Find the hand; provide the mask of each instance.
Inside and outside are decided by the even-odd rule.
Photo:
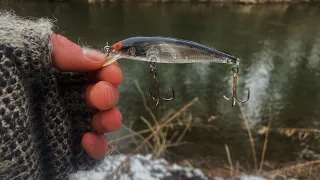
[[[105,67],[101,68],[103,64],[108,60],[103,54],[96,51],[86,50],[77,45],[60,35],[54,34],[51,36],[53,47],[53,53],[52,57],[53,65],[63,71],[76,72],[87,72],[90,78],[97,80],[97,83],[89,86],[86,91],[86,102],[91,108],[103,110],[93,116],[92,123],[92,127],[94,131],[100,134],[115,131],[120,128],[122,121],[122,116],[119,110],[113,107],[118,103],[119,93],[117,86],[122,83],[122,71],[116,62]],[[104,137],[100,135],[92,133],[86,133],[82,138],[82,145],[86,152],[94,159],[101,159],[108,152],[108,145]]]

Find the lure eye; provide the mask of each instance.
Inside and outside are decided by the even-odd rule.
[[[117,51],[121,50],[122,46],[122,43],[120,42],[115,43],[112,47],[113,49]]]

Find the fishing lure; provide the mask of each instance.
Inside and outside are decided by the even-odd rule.
[[[244,103],[248,101],[250,96],[250,91],[248,88],[248,95],[245,101],[238,99],[237,94],[237,82],[240,60],[237,58],[227,53],[206,46],[195,42],[167,37],[130,37],[132,38],[125,39],[116,43],[111,46],[105,46],[104,50],[109,59],[109,60],[104,66],[108,65],[119,59],[129,59],[141,61],[145,61],[150,63],[150,69],[154,82],[154,86],[157,91],[156,96],[153,96],[151,89],[149,87],[150,95],[155,102],[157,107],[160,100],[169,101],[174,98],[174,90],[172,86],[172,97],[168,98],[163,98],[160,94],[156,68],[156,63],[208,63],[212,62],[216,63],[231,64],[233,65],[233,87],[232,106],[235,106],[236,101]],[[228,100],[231,98],[223,97]]]

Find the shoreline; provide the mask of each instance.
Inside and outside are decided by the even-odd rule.
[[[223,5],[280,5],[301,4],[320,4],[320,0],[20,0],[22,1],[18,1],[18,3],[28,2],[39,3],[78,3],[97,4],[101,4],[99,3],[106,4],[104,3],[111,4],[121,4],[119,3],[126,4],[175,4],[173,3],[181,4],[179,3],[186,4],[202,4]],[[0,3],[12,3],[11,0],[0,0]]]
[[[307,4],[316,3],[316,4],[320,3],[320,0],[138,0],[134,1],[126,0],[85,0],[89,3],[135,3],[133,4],[142,3],[158,3],[162,4],[167,3],[203,3],[222,4],[237,4],[241,5],[241,4],[245,5],[246,4],[250,5],[257,4]],[[62,0],[67,2],[68,1],[73,2],[73,0]],[[58,0],[56,1],[62,1]]]

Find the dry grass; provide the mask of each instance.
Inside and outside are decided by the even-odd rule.
[[[308,177],[308,179],[312,179],[314,178],[313,176],[318,177],[315,179],[320,179],[319,176],[320,175],[319,170],[320,160],[313,160],[315,161],[310,161],[302,163],[298,163],[293,165],[288,166],[278,169],[262,173],[264,174],[262,175],[268,176],[273,175],[294,176],[298,177],[299,176]],[[312,172],[314,170],[317,172]]]
[[[230,152],[228,145],[225,145],[226,152],[229,164],[230,168],[230,176],[233,177],[234,176],[234,172],[232,160]]]
[[[272,116],[271,109],[269,109],[269,115],[268,126],[263,128],[258,131],[258,134],[265,135],[265,137],[262,154],[260,162],[259,170],[252,173],[255,175],[261,175],[266,177],[272,179],[276,176],[281,176],[286,179],[288,176],[293,177],[302,177],[310,179],[320,179],[320,160],[307,161],[305,162],[287,165],[281,168],[268,171],[264,171],[263,168],[265,162],[265,158],[269,134],[271,130],[271,126]],[[319,135],[320,130],[314,129],[289,128],[288,128],[275,128],[276,131],[289,137],[296,135],[301,139],[299,140],[304,140],[312,133]],[[255,168],[257,168],[257,161],[256,156],[255,143],[250,129],[248,125],[248,121],[245,115],[243,107],[238,103],[241,112],[244,123],[248,132],[249,137],[253,155]]]
[[[145,117],[141,116],[140,119],[148,128],[138,132],[136,132],[127,126],[123,125],[121,126],[126,129],[132,133],[132,134],[124,136],[117,138],[117,140],[109,142],[109,144],[123,140],[129,138],[133,138],[137,143],[136,137],[139,137],[142,141],[138,146],[127,158],[122,165],[120,165],[116,171],[110,176],[105,179],[113,179],[114,175],[118,173],[119,171],[127,169],[129,165],[128,163],[132,155],[140,153],[147,146],[146,152],[152,153],[154,157],[158,157],[163,156],[167,153],[169,148],[185,144],[182,140],[187,131],[193,126],[193,120],[192,116],[188,116],[187,109],[200,100],[195,98],[181,108],[181,109],[174,113],[170,111],[163,117],[159,121],[154,114],[148,106],[144,95],[137,81],[135,81],[135,85],[141,94],[142,100],[145,108],[148,112],[152,120],[152,122]],[[168,135],[173,129],[176,132],[169,139]],[[147,133],[151,133],[146,138],[142,135]],[[191,167],[193,166],[187,161],[184,163],[188,162],[188,166]],[[183,115],[184,119],[178,119]],[[181,133],[178,132],[182,129]]]
[[[247,130],[250,141],[251,146],[252,150],[252,154],[254,161],[255,170],[257,173],[258,169],[257,160],[255,148],[255,145],[251,130],[249,126],[248,120],[247,120],[244,109],[239,102],[238,105],[239,105],[242,117]]]
[[[182,145],[185,143],[183,139],[186,133],[191,130],[191,127],[204,125],[195,121],[195,119],[190,112],[189,114],[187,110],[197,102],[199,103],[199,99],[195,98],[185,105],[181,107],[178,111],[169,110],[163,113],[162,118],[157,118],[150,108],[148,107],[146,99],[137,82],[135,82],[137,88],[141,94],[142,99],[144,106],[150,117],[149,118],[141,116],[139,120],[145,124],[146,128],[138,132],[134,131],[132,127],[123,126],[124,129],[128,130],[131,134],[120,137],[116,140],[109,142],[114,143],[130,138],[136,143],[137,148],[130,154],[125,162],[114,173],[115,175],[118,171],[125,170],[129,166],[128,162],[132,155],[143,152],[152,153],[154,157],[163,157],[171,153],[169,148]],[[244,107],[238,103],[240,110],[242,119],[246,129],[251,148],[253,161],[254,170],[246,170],[238,160],[235,164],[232,160],[232,151],[227,144],[225,144],[226,158],[229,165],[225,168],[221,164],[221,168],[203,169],[207,173],[209,177],[216,176],[224,177],[228,178],[232,177],[236,177],[242,174],[260,175],[272,179],[277,175],[281,175],[285,177],[290,175],[295,177],[302,176],[308,177],[308,179],[317,179],[320,175],[320,160],[311,161],[294,164],[285,165],[278,169],[264,170],[264,166],[268,165],[265,159],[267,152],[269,134],[272,130],[289,137],[296,135],[302,140],[306,139],[311,134],[319,134],[320,130],[312,129],[284,128],[271,128],[272,114],[271,108],[269,111],[269,116],[268,125],[257,131],[256,134],[265,136],[264,143],[262,148],[261,159],[258,161],[255,142],[252,131],[253,131],[249,126],[248,120],[246,116]],[[185,159],[182,164],[193,168],[193,165]],[[108,179],[113,179],[111,175]],[[204,127],[208,127],[206,124]]]
[[[158,157],[165,154],[167,148],[170,147],[176,146],[181,144],[181,141],[186,132],[190,127],[192,123],[192,118],[190,118],[186,119],[184,123],[181,124],[185,127],[184,128],[183,132],[179,135],[177,139],[175,141],[171,136],[171,141],[167,141],[167,136],[170,130],[173,126],[172,121],[177,119],[180,116],[191,106],[196,102],[198,101],[198,98],[195,98],[190,102],[184,106],[178,111],[169,118],[163,121],[160,121],[161,125],[159,125],[158,121],[153,113],[149,108],[146,101],[143,93],[140,88],[138,83],[135,81],[136,86],[139,91],[140,91],[143,101],[145,108],[149,113],[153,120],[154,123],[153,127],[146,118],[142,117],[141,118],[144,123],[148,126],[148,128],[152,133],[146,138],[143,141],[134,151],[133,153],[139,153],[146,143],[148,143],[151,138],[154,143],[153,150],[152,154],[156,157]]]
[[[298,136],[300,140],[305,140],[310,134],[314,134],[319,137],[320,133],[320,130],[316,129],[287,128],[276,128],[272,129],[271,126],[272,116],[271,109],[269,109],[269,113],[268,126],[261,129],[256,132],[260,135],[265,135],[265,137],[261,155],[261,158],[259,168],[258,167],[258,160],[256,154],[256,147],[254,139],[252,134],[252,130],[249,126],[248,120],[246,116],[245,111],[242,105],[238,103],[244,124],[246,128],[249,140],[251,146],[252,156],[255,168],[254,171],[238,171],[241,166],[238,161],[235,168],[234,168],[229,147],[225,144],[225,148],[229,165],[229,169],[225,170],[224,168],[219,169],[215,168],[206,170],[211,177],[218,176],[226,178],[232,178],[236,177],[241,174],[256,175],[265,177],[269,179],[273,179],[277,176],[286,179],[290,177],[294,177],[298,179],[313,179],[317,180],[320,179],[320,160],[315,160],[296,163],[297,164],[288,163],[288,165],[282,165],[282,167],[267,171],[263,169],[264,165],[269,163],[265,162],[267,150],[269,133],[273,130],[288,137]]]
[[[302,140],[306,139],[308,136],[312,134],[317,136],[320,137],[320,130],[316,129],[312,129],[296,128],[276,128],[272,129],[269,129],[274,131],[275,131],[288,137],[294,137],[292,136],[296,135]],[[258,131],[261,135],[266,133],[266,132],[268,129],[269,128],[263,127]]]
[[[193,117],[192,114],[187,112],[188,108],[189,108],[198,102],[199,104],[199,99],[195,98],[181,108],[177,111],[171,110],[164,112],[162,117],[158,118],[154,114],[147,104],[146,99],[138,83],[135,81],[136,87],[140,93],[144,107],[150,116],[150,120],[146,117],[140,116],[140,120],[145,124],[147,128],[139,131],[138,132],[134,131],[132,127],[128,127],[123,124],[122,127],[123,128],[130,132],[130,134],[120,137],[115,140],[109,142],[109,144],[113,144],[120,141],[125,140],[129,138],[134,141],[137,145],[136,149],[132,152],[133,154],[140,153],[144,150],[145,152],[152,153],[155,157],[164,156],[169,148],[177,146],[184,144],[183,139],[186,133],[194,127],[198,127],[206,129],[216,129],[216,127],[209,124],[203,125],[199,118]],[[207,120],[211,122],[215,120],[216,116],[212,116]],[[148,133],[150,133],[147,137],[143,136]],[[142,141],[139,145],[138,141]],[[170,137],[167,135],[170,134]]]
[[[271,111],[269,107],[269,115],[268,128],[266,132],[265,140],[264,143],[262,155],[259,169],[258,174],[260,174],[263,168],[265,156],[267,147],[269,133],[271,125],[271,121],[272,117],[271,116]]]

